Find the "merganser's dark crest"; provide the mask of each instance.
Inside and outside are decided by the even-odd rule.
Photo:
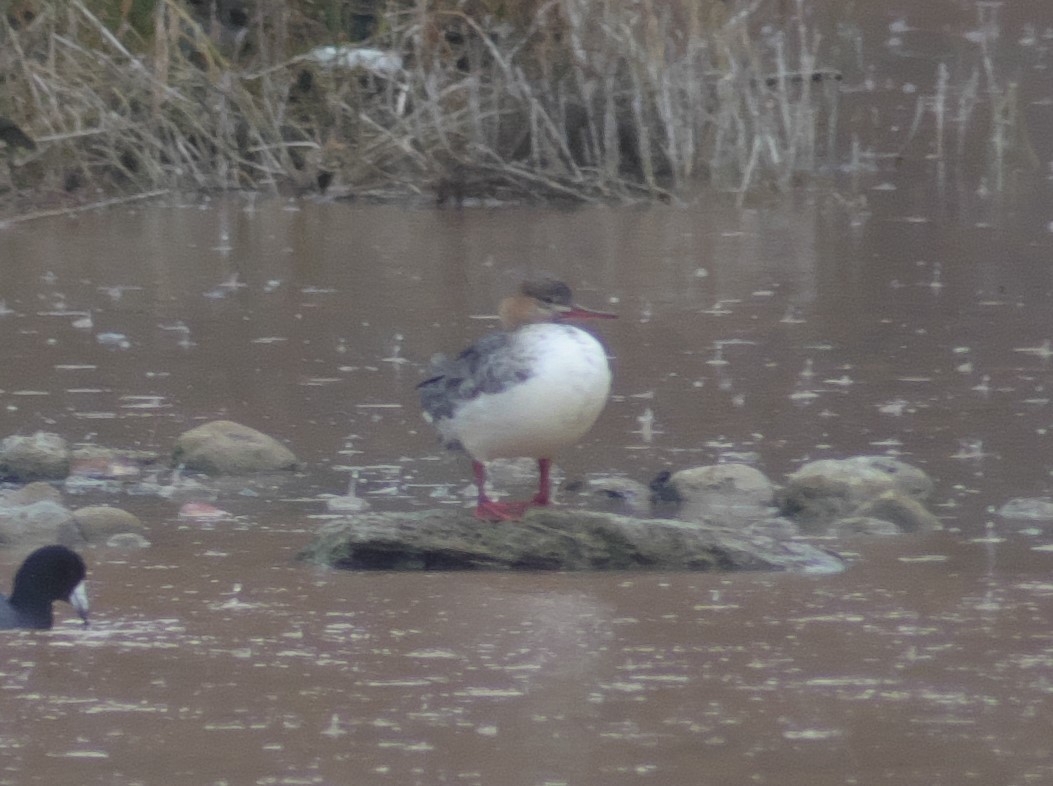
[[[426,418],[435,424],[447,447],[461,447],[470,454],[479,492],[476,516],[486,520],[518,518],[531,505],[549,505],[551,455],[578,440],[592,426],[605,405],[610,389],[611,375],[604,348],[590,333],[562,322],[569,319],[614,318],[613,314],[589,310],[575,304],[567,284],[551,279],[524,282],[517,295],[502,300],[499,311],[504,330],[480,338],[454,359],[442,357],[433,362],[436,374],[418,385]],[[526,503],[497,503],[485,493],[485,462],[492,458],[530,457],[538,460],[540,477],[538,494]]]

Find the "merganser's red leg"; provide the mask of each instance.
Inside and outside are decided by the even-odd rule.
[[[551,460],[546,458],[538,459],[539,479],[539,487],[536,495],[529,504],[533,506],[546,506],[550,504],[551,500],[550,492],[551,484],[550,478]]]
[[[478,491],[478,497],[477,506],[474,514],[476,518],[486,521],[508,521],[520,519],[530,503],[524,502],[498,502],[490,499],[485,491],[486,473],[485,465],[478,461],[473,461],[473,472]]]

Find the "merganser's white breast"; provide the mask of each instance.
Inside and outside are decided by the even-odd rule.
[[[422,404],[448,443],[458,443],[479,462],[502,457],[546,458],[582,437],[596,421],[610,393],[611,374],[605,350],[598,340],[588,332],[568,324],[544,323],[526,325],[512,331],[490,334],[474,344],[454,360],[439,364],[439,375],[421,384]]]

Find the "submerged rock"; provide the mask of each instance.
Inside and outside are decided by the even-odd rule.
[[[34,481],[20,488],[10,490],[3,495],[2,504],[9,506],[17,506],[26,505],[45,500],[61,504],[62,496],[60,491],[49,483],[41,481]]]
[[[59,543],[69,546],[83,544],[84,540],[74,522],[72,512],[58,502],[49,499],[46,499],[24,505],[0,507],[0,545],[7,546],[40,545],[51,543]]]
[[[299,463],[296,457],[289,449],[273,438],[254,429],[232,421],[220,420],[206,423],[184,433],[177,439],[172,458],[174,464],[183,465],[188,469],[212,475],[225,474],[249,474],[261,472],[298,469]]]
[[[76,476],[97,479],[134,480],[141,475],[144,466],[156,463],[160,457],[156,452],[137,449],[120,449],[94,445],[82,445],[72,449],[70,474]]]
[[[647,516],[651,513],[650,489],[642,483],[621,476],[603,476],[588,479],[584,488],[599,508],[607,512],[638,516]]]
[[[72,514],[74,521],[82,536],[86,541],[94,543],[105,543],[114,535],[132,533],[141,535],[143,527],[140,520],[134,515],[121,509],[110,506],[99,505],[84,507],[74,510]]]
[[[853,516],[837,520],[831,527],[829,531],[832,535],[840,537],[865,536],[895,536],[903,533],[894,523],[882,519],[864,516]]]
[[[657,500],[671,501],[677,504],[676,516],[681,519],[691,521],[718,518],[723,521],[751,522],[767,517],[773,505],[775,487],[765,474],[746,464],[730,463],[690,468],[660,476],[650,484]]]
[[[145,537],[137,533],[131,532],[115,533],[106,539],[105,543],[106,547],[130,550],[135,549],[147,548],[152,544]]]
[[[21,482],[40,480],[63,479],[69,474],[71,459],[70,449],[66,440],[56,434],[45,432],[37,432],[31,436],[13,435],[0,441],[0,479]]]
[[[1007,502],[998,509],[997,514],[1004,518],[1016,520],[1043,521],[1053,521],[1053,501],[1046,498],[1014,498]]]
[[[69,546],[107,543],[114,535],[127,534],[141,535],[143,527],[137,517],[121,509],[108,506],[89,506],[72,511],[62,504],[57,492],[46,484],[32,484],[4,497],[0,504],[0,546],[20,546],[58,543]],[[43,493],[46,487],[55,495]]]
[[[937,517],[929,511],[916,499],[897,491],[888,491],[860,505],[853,514],[859,517],[879,519],[892,524],[901,532],[909,533],[916,532],[927,532],[939,529],[940,525]]]
[[[810,530],[827,528],[839,519],[860,516],[882,518],[892,521],[904,531],[934,528],[938,522],[921,505],[921,501],[928,497],[933,487],[932,481],[924,471],[903,462],[883,456],[859,456],[840,460],[822,460],[809,463],[787,477],[786,486],[777,493],[776,500],[782,514]],[[885,499],[884,509],[890,513],[895,508],[899,520],[891,519],[865,507],[880,499]],[[905,513],[906,508],[911,508],[912,514]],[[899,503],[888,502],[894,497]]]
[[[785,570],[820,573],[835,572],[844,568],[840,558],[810,544],[780,539],[756,532],[746,535],[740,530],[707,523],[634,518],[612,514],[560,509],[532,509],[521,521],[488,523],[478,521],[467,510],[433,510],[410,513],[364,513],[330,521],[321,528],[313,543],[301,552],[301,559],[340,568],[366,570],[450,570],[483,569],[592,571],[599,570]]]

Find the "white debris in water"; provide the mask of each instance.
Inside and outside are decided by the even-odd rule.
[[[983,441],[979,439],[971,440],[967,439],[959,440],[959,450],[950,457],[956,459],[970,460],[983,459],[987,454],[983,450]]]
[[[643,442],[648,443],[652,443],[655,433],[658,433],[654,427],[655,417],[653,410],[648,406],[641,415],[636,418],[640,428],[633,433],[639,434]]]
[[[1043,360],[1047,360],[1053,357],[1053,347],[1050,340],[1046,339],[1041,345],[1030,347],[1014,348],[1013,352],[1032,355],[1042,358]]]
[[[896,400],[879,405],[877,410],[883,414],[887,414],[895,416],[902,416],[907,407],[909,402],[903,399],[896,399]]]
[[[111,347],[123,350],[130,348],[131,343],[125,334],[114,332],[103,332],[96,334],[96,341],[103,346]]]
[[[335,714],[333,714],[329,726],[321,732],[323,735],[335,738],[347,734],[347,732],[341,728],[339,717]]]
[[[361,512],[367,510],[371,507],[367,501],[353,494],[342,496],[330,497],[326,499],[326,506],[329,511],[336,513],[350,513]]]
[[[511,688],[485,688],[471,687],[464,690],[454,692],[453,695],[460,697],[477,698],[509,698],[520,697],[527,694],[522,690]],[[429,684],[426,680],[423,684],[428,685]]]
[[[462,656],[452,650],[444,649],[422,649],[405,653],[404,657],[412,658],[435,659],[458,659]]]
[[[121,397],[121,408],[130,409],[158,409],[171,407],[166,401],[166,397],[159,395],[127,395]]]
[[[211,290],[204,293],[204,297],[212,299],[220,299],[224,298],[236,290],[247,286],[247,284],[241,282],[238,272],[234,272],[226,279]]]
[[[391,679],[387,680],[379,679],[366,680],[362,681],[362,686],[375,688],[382,687],[426,687],[432,685],[431,681],[424,679],[402,678],[404,679]],[[521,692],[515,695],[523,695]],[[373,725],[380,725],[378,722]]]
[[[351,70],[362,70],[378,76],[390,77],[398,75],[403,69],[403,59],[400,53],[391,50],[343,45],[341,46],[322,46],[314,48],[304,56],[305,59],[326,66]]]
[[[783,738],[790,740],[810,740],[819,741],[832,739],[843,735],[842,730],[830,729],[802,729],[804,730],[787,731],[783,732]]]

